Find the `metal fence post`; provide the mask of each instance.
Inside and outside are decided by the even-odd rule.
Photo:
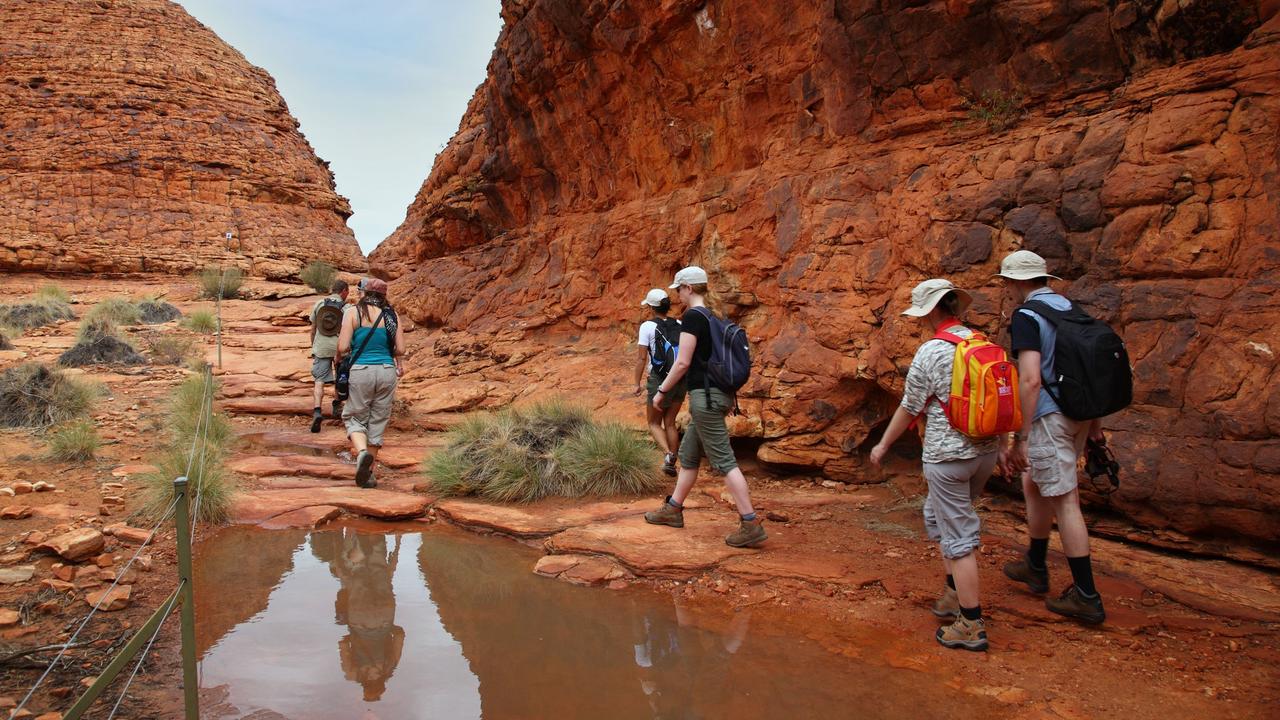
[[[216,332],[217,360],[218,368],[221,370],[223,366],[222,361],[222,327],[221,302],[223,291],[223,286],[225,279],[225,268],[220,264],[219,269],[220,274],[219,289],[216,299]]]
[[[195,621],[194,596],[192,580],[191,530],[187,490],[188,478],[180,477],[174,480],[174,489],[178,499],[175,516],[179,580],[181,591],[181,650],[185,712],[186,720],[199,720],[198,700],[199,689],[196,666]]]

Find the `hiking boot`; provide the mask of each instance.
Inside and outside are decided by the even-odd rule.
[[[1102,623],[1106,617],[1100,595],[1096,595],[1092,598],[1087,598],[1082,595],[1077,587],[1073,584],[1063,591],[1059,598],[1055,599],[1051,598],[1046,600],[1046,608],[1052,612],[1079,620],[1084,623],[1094,625]]]
[[[767,539],[767,534],[763,527],[763,521],[760,517],[753,520],[741,520],[740,528],[725,538],[726,544],[738,548],[756,546]]]
[[[335,419],[341,419],[342,407],[342,401],[335,399],[332,403],[332,413],[331,417]]]
[[[355,481],[358,486],[364,488],[373,487],[371,481],[374,458],[366,451],[360,451],[357,456],[356,461],[356,468]]]
[[[684,525],[682,508],[677,508],[670,503],[670,496],[664,501],[661,508],[657,510],[645,513],[644,517],[647,523],[658,525],[665,525],[677,528],[683,528]]]
[[[662,471],[669,476],[675,477],[678,473],[675,464],[676,460],[676,455],[673,453],[667,453],[664,457],[664,463],[662,467]]]
[[[984,620],[980,618],[976,620],[969,620],[960,616],[954,623],[940,628],[936,632],[935,636],[938,643],[945,647],[953,649],[964,649],[972,651],[987,651],[988,643]]]
[[[960,608],[956,589],[950,587],[946,587],[944,593],[932,606],[931,611],[935,616],[941,619],[954,619],[960,617]]]
[[[322,410],[318,407],[313,410],[313,417],[310,429],[311,433],[318,433],[320,430],[323,417]]]
[[[1025,557],[1018,561],[1007,563],[1003,567],[1003,573],[1010,579],[1026,584],[1033,593],[1040,594],[1048,592],[1049,588],[1049,582],[1047,568],[1040,570],[1033,569]]]

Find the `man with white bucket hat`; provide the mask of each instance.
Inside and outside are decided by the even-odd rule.
[[[1012,316],[1010,328],[1013,355],[1018,359],[1023,426],[1014,436],[1012,444],[1002,451],[1002,466],[1021,475],[1026,506],[1030,545],[1025,559],[1004,565],[1005,576],[1025,584],[1035,593],[1049,592],[1047,557],[1048,539],[1055,519],[1074,582],[1057,598],[1048,598],[1045,607],[1054,612],[1092,625],[1105,621],[1105,611],[1093,579],[1087,528],[1081,511],[1077,481],[1077,461],[1089,437],[1102,437],[1100,419],[1081,422],[1066,416],[1042,379],[1055,377],[1054,360],[1057,325],[1045,315],[1053,310],[1060,313],[1074,309],[1070,300],[1048,287],[1049,279],[1062,279],[1050,274],[1044,259],[1032,251],[1021,250],[1004,257],[999,274],[1011,299],[1020,304]],[[1036,300],[1048,309],[1038,313],[1024,304]]]

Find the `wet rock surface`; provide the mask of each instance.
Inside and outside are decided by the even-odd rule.
[[[510,1],[489,72],[451,144],[441,153],[401,226],[370,258],[392,279],[392,296],[433,332],[431,352],[449,371],[423,372],[422,402],[447,412],[493,407],[536,392],[573,394],[604,410],[634,417],[625,377],[640,297],[688,262],[708,267],[726,308],[750,333],[758,369],[741,397],[749,418],[734,425],[763,461],[850,482],[878,482],[860,450],[873,443],[893,409],[921,328],[898,316],[914,283],[941,274],[976,292],[969,321],[997,336],[1013,306],[990,278],[1004,253],[1024,247],[1044,255],[1071,297],[1118,328],[1129,345],[1138,383],[1135,405],[1106,421],[1126,479],[1108,500],[1086,491],[1086,500],[1144,528],[1245,539],[1269,548],[1280,538],[1280,477],[1272,461],[1277,435],[1276,291],[1280,108],[1280,21],[1275,3],[1081,3],[1043,0],[1029,3],[932,2],[907,6],[742,3],[618,5]],[[914,463],[891,465],[890,476],[914,474]]]

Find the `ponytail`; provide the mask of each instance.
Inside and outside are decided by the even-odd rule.
[[[671,299],[668,297],[660,301],[660,303],[656,306],[652,306],[657,313],[664,316],[668,314],[671,308]]]

